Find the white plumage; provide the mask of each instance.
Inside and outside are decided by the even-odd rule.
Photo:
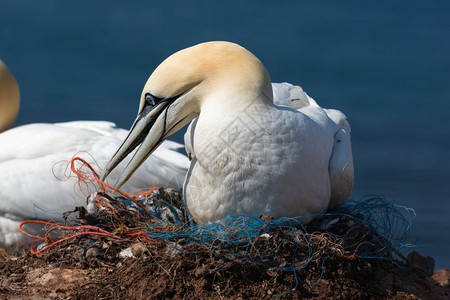
[[[54,219],[61,220],[57,215],[48,215],[36,208],[36,206],[50,212],[61,213],[87,203],[82,194],[77,196],[76,177],[72,177],[66,180],[68,161],[75,155],[84,159],[95,167],[95,163],[101,167],[105,166],[108,160],[126,136],[128,131],[114,127],[114,123],[99,121],[76,121],[67,123],[45,124],[33,124],[17,127],[0,134],[0,143],[2,147],[0,151],[0,211],[26,218]],[[178,152],[183,146],[168,140],[155,155],[147,161],[134,177],[123,187],[124,191],[129,192],[153,186],[181,187],[188,164],[186,156]]]
[[[329,172],[331,188],[330,204],[329,205],[330,208],[342,205],[349,197],[352,190],[354,178],[354,173],[353,158],[351,144],[351,129],[346,117],[340,110],[321,108],[300,86],[296,86],[286,83],[272,83],[275,104],[288,106],[314,118],[319,123],[321,116],[313,112],[322,110],[326,113],[329,119],[336,124],[334,138],[333,149],[329,163]],[[327,118],[324,119],[328,122]]]
[[[351,147],[350,126],[345,115],[340,110],[322,108],[299,86],[284,82],[282,83],[272,83],[273,95],[273,103],[277,105],[286,106],[296,109],[306,115],[309,116],[317,122],[321,122],[321,118],[326,122],[334,122],[337,126],[335,129],[333,148],[329,164],[329,173],[331,188],[331,192],[329,208],[337,207],[343,204],[349,197],[352,190],[354,178],[354,171],[352,151]],[[195,159],[195,153],[193,147],[193,139],[197,118],[190,123],[190,124],[184,136],[185,148],[190,160]],[[327,118],[322,112],[326,112]]]
[[[34,219],[63,221],[62,213],[73,209],[77,206],[86,205],[86,199],[82,191],[76,186],[77,180],[74,176],[67,180],[68,171],[67,166],[72,157],[78,156],[90,163],[100,172],[116,149],[127,135],[127,130],[116,128],[113,123],[104,121],[76,121],[72,122],[51,124],[30,124],[10,129],[0,134],[0,246],[10,246],[28,241],[17,229],[20,222],[27,219]],[[184,145],[171,141],[167,141],[161,145],[160,150],[148,160],[133,178],[122,189],[128,192],[153,186],[159,186],[181,188],[189,162],[187,157],[179,152]],[[0,106],[9,107],[18,105],[18,87],[11,84],[10,76],[6,78],[0,76],[0,86],[12,91],[0,93]],[[0,125],[7,125],[5,119],[10,124],[10,115],[14,110],[0,110]],[[34,231],[39,230],[28,226],[28,230]],[[95,191],[95,187],[90,185],[91,191]],[[84,188],[85,195],[90,192]],[[123,165],[118,167],[123,170]],[[118,174],[112,173],[113,177]]]
[[[212,220],[232,214],[241,214],[257,216],[264,214],[281,217],[305,216],[322,212],[337,203],[332,201],[332,181],[330,161],[342,161],[333,157],[337,154],[335,144],[340,144],[336,138],[346,122],[343,114],[335,120],[311,99],[300,93],[299,108],[274,105],[272,89],[267,71],[258,59],[245,49],[235,44],[224,42],[211,42],[194,46],[177,52],[164,61],[151,75],[143,90],[138,116],[129,135],[106,168],[105,177],[121,161],[121,157],[132,150],[138,143],[142,143],[118,181],[116,186],[121,186],[158,146],[166,138],[193,119],[197,118],[190,128],[185,142],[192,161],[184,183],[184,198],[189,212],[196,221]],[[309,222],[313,217],[304,217],[303,222]],[[346,157],[351,159],[351,150]],[[346,145],[350,148],[350,139]],[[341,193],[345,198],[348,193]],[[342,149],[337,152],[346,152]]]

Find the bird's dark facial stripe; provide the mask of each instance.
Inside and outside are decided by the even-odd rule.
[[[144,106],[141,113],[145,110],[148,112],[149,112],[154,108],[159,105],[159,104],[164,102],[171,103],[177,99],[185,93],[172,97],[164,98],[160,98],[155,96],[150,93],[146,93],[145,96],[145,101]]]
[[[142,110],[138,115],[136,120],[132,126],[130,132],[132,131],[139,120],[146,117],[154,108],[155,110],[157,106],[162,105],[160,108],[160,112],[164,111],[165,117],[166,119],[167,112],[167,108],[177,99],[185,93],[173,97],[165,98],[160,98],[156,97],[149,93],[145,94],[145,102],[144,106]],[[142,143],[145,138],[145,136],[150,130],[157,118],[155,118],[147,124],[146,124],[145,128],[142,133],[144,133],[140,137],[133,142],[133,149],[137,147],[138,145]],[[164,123],[164,132],[166,129]]]
[[[167,107],[182,95],[183,94],[181,94],[177,96],[166,98],[161,98],[154,96],[150,93],[145,94],[145,102],[143,107],[140,113],[138,114],[137,118],[138,120],[148,115],[150,112],[158,107],[162,110]],[[150,127],[154,124],[152,123],[151,123]]]

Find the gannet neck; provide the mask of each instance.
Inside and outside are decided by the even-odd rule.
[[[18,85],[14,77],[10,72],[4,63],[0,59],[0,132],[9,129],[17,116],[19,110],[20,98],[20,94]]]

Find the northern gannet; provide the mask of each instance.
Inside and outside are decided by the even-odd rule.
[[[30,240],[19,232],[18,226],[22,220],[33,219],[63,221],[62,213],[73,210],[77,206],[86,205],[85,194],[89,192],[86,188],[83,196],[76,186],[77,178],[73,177],[65,180],[67,162],[74,156],[82,157],[89,163],[95,162],[100,168],[104,167],[116,148],[118,148],[127,134],[126,130],[115,127],[114,123],[103,121],[76,121],[67,123],[45,124],[29,124],[10,129],[0,134],[0,246],[7,247],[26,243]],[[126,193],[153,186],[180,188],[182,184],[189,165],[188,157],[178,152],[184,145],[167,140],[155,154],[123,188]],[[19,104],[19,87],[5,66],[0,64],[0,124],[5,129],[11,125],[15,118]],[[36,234],[41,228],[39,227],[26,229]],[[91,192],[97,191],[91,184]],[[118,167],[123,170],[124,166]]]
[[[274,104],[270,77],[262,63],[250,52],[237,44],[226,42],[207,42],[176,52],[161,63],[150,76],[142,92],[138,114],[127,137],[108,164],[103,175],[104,179],[131,151],[141,144],[116,183],[116,187],[121,187],[139,167],[165,139],[195,118],[195,124],[191,125],[190,138],[188,142],[192,156],[191,164],[184,182],[184,201],[194,221],[207,221],[233,214],[257,216],[264,214],[279,217],[307,216],[301,219],[305,224],[313,218],[309,215],[324,212],[329,207],[331,195],[330,168],[335,137],[340,128],[320,106],[309,105],[305,112]]]
[[[14,77],[3,62],[0,59],[0,132],[4,131],[11,127],[18,113],[20,101],[20,94],[19,90],[18,85]]]

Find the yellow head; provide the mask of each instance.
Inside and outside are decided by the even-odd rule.
[[[14,77],[10,72],[4,63],[0,59],[0,132],[4,131],[10,128],[16,118],[19,110],[20,98],[20,94],[18,85]]]
[[[139,110],[140,112],[145,104],[145,95],[150,94],[161,99],[184,96],[189,93],[190,105],[198,106],[197,111],[205,99],[215,93],[226,93],[231,87],[234,94],[230,99],[236,99],[235,95],[239,87],[247,91],[254,90],[258,92],[263,90],[268,96],[272,94],[269,75],[260,60],[249,51],[237,44],[223,41],[213,41],[199,44],[179,51],[171,55],[158,66],[151,75],[143,88]]]

